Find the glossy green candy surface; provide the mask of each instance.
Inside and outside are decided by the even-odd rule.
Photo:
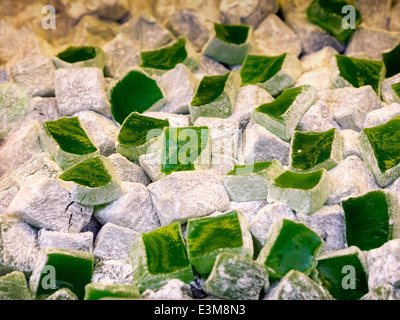
[[[37,297],[50,295],[61,288],[68,288],[80,299],[84,299],[85,287],[91,280],[93,269],[94,258],[92,254],[81,251],[74,251],[49,247],[41,250],[39,259],[44,263],[41,265],[37,265],[37,268],[32,276],[35,280],[32,284],[35,288],[36,295]],[[48,278],[54,270],[55,282],[54,286],[44,286],[43,283],[50,284]]]
[[[368,292],[368,276],[366,270],[366,262],[360,249],[356,247],[350,247],[346,249],[324,253],[318,260],[317,267],[318,277],[321,283],[330,293],[336,300],[358,300],[365,294]]]
[[[358,197],[348,199],[342,202],[342,205],[345,213],[346,227],[346,232],[347,244],[350,246],[356,246],[362,250],[369,250],[380,247],[382,245],[386,242],[392,239],[392,230],[393,228],[390,222],[393,218],[390,213],[389,201],[385,192],[379,190],[377,191],[373,191]]]
[[[100,157],[94,157],[85,160],[79,163],[65,172],[59,176],[60,179],[66,181],[72,181],[80,185],[92,188],[101,187],[106,185],[110,182],[112,178],[105,167]]]
[[[396,47],[389,51],[384,52],[382,55],[383,61],[386,67],[386,77],[388,78],[400,73],[400,42]]]
[[[164,98],[163,94],[156,82],[156,81],[139,71],[134,70],[130,72],[113,87],[110,94],[111,109],[114,120],[120,124],[133,112],[143,113],[144,112],[159,104],[162,106]]]
[[[136,299],[141,297],[139,290],[136,286],[132,285],[121,284],[107,283],[90,283],[85,286],[85,295],[84,300],[95,300],[111,298],[115,298]]]
[[[272,166],[276,161],[266,161],[262,162],[259,162],[251,164],[243,165],[234,165],[234,169],[227,173],[227,175],[243,175],[253,173],[257,173],[266,170]]]
[[[133,146],[133,147],[142,145],[147,142],[148,134],[149,131],[155,129],[159,129],[161,135],[163,128],[169,126],[169,120],[163,120],[145,116],[137,113],[138,112],[133,112],[126,118],[120,130],[118,137],[118,143],[125,145]],[[152,135],[153,138],[156,135]]]
[[[214,28],[216,35],[217,38],[225,42],[238,45],[244,44],[247,40],[249,31],[249,27],[244,25],[233,25],[214,23]]]
[[[230,73],[225,73],[227,74],[212,76],[204,76],[201,81],[199,85],[195,95],[191,103],[192,106],[201,106],[212,102],[218,98],[223,92]]]
[[[284,61],[286,56],[286,53],[278,56],[268,56],[252,55],[248,55],[240,71],[240,73],[242,80],[242,84],[252,84],[263,83],[269,80],[281,70]]]
[[[292,269],[308,274],[311,272],[315,264],[315,258],[323,245],[323,241],[321,237],[303,224],[294,222],[283,218],[272,225],[266,240],[266,244],[259,254],[257,261],[264,264],[267,268],[271,277],[276,278],[281,278]]]
[[[392,85],[392,89],[395,95],[395,97],[394,97],[397,102],[400,102],[400,82]]]
[[[355,88],[359,88],[363,86],[370,85],[378,95],[380,91],[380,87],[382,79],[382,74],[385,70],[384,64],[380,61],[361,59],[349,57],[342,55],[335,55],[339,72],[339,76],[343,78]]]
[[[328,170],[332,169],[337,163],[332,159],[334,151],[333,151],[336,129],[332,129],[324,132],[295,132],[292,139],[291,148],[291,167],[297,170],[310,170],[314,168],[321,168],[321,166]],[[342,157],[336,160],[340,161]],[[339,151],[342,151],[341,147]]]
[[[384,124],[375,127],[362,129],[367,137],[371,145],[380,170],[382,173],[400,164],[400,116],[398,116]]]
[[[346,1],[342,0],[313,0],[309,5],[306,12],[309,20],[323,29],[332,35],[337,39],[344,42],[349,40],[350,36],[355,32],[355,28],[348,28],[347,29],[343,27],[343,21],[346,15],[347,10],[342,14],[342,8],[350,4]],[[361,23],[361,19],[360,12],[353,6],[355,14],[355,27],[357,27]]]
[[[209,146],[209,141],[210,135],[208,127],[180,127],[178,128],[169,128],[165,129],[165,133],[163,145],[161,172],[169,174],[175,171],[187,171],[194,170],[199,157],[201,157],[202,152]]]
[[[151,51],[145,51],[141,53],[141,68],[151,68],[165,70],[169,70],[174,68],[177,64],[182,63],[186,59],[188,54],[185,48],[186,42],[186,38],[180,37],[176,42],[171,45],[157,50]]]
[[[71,63],[93,59],[96,57],[98,48],[91,46],[75,47],[77,46],[70,46],[65,50],[57,55],[58,58],[66,62]]]
[[[88,137],[86,133],[81,126],[78,117],[74,117],[68,118],[64,117],[57,120],[50,121],[44,122],[43,126],[45,130],[55,141],[61,149],[65,152],[78,155],[83,155],[92,153],[98,150],[93,144]]]
[[[276,186],[283,188],[288,188],[306,190],[313,189],[319,183],[323,173],[323,169],[308,173],[299,173],[288,170],[281,174],[278,178],[274,180]]]

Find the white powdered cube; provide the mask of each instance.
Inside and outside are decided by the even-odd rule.
[[[198,80],[192,73],[184,64],[180,63],[174,68],[163,74],[161,77],[157,79],[157,83],[161,89],[166,93],[167,102],[160,110],[161,112],[174,113],[189,113],[189,106],[195,94],[198,82]]]
[[[200,127],[205,126],[209,128],[211,137],[212,150],[211,152],[213,157],[214,154],[225,155],[235,158],[237,157],[239,138],[240,134],[239,129],[239,122],[234,119],[224,119],[212,117],[198,117],[194,123],[194,126]]]
[[[234,119],[238,120],[240,125],[240,129],[244,130],[251,118],[251,113],[253,109],[265,103],[273,102],[274,98],[265,90],[256,85],[246,85],[239,88],[236,95],[236,99],[232,109],[232,114],[227,119]]]
[[[267,205],[267,201],[265,200],[257,200],[253,201],[241,201],[243,202],[230,201],[230,205],[228,211],[227,209],[226,213],[234,210],[238,210],[241,211],[246,218],[247,222],[250,223],[254,218],[260,210],[262,208]]]
[[[116,153],[109,156],[108,158],[111,162],[115,170],[117,177],[121,182],[125,181],[130,182],[140,183],[147,186],[151,181],[145,172],[140,166],[129,160],[120,154]]]
[[[201,55],[199,58],[198,68],[193,71],[193,75],[199,80],[200,80],[205,76],[220,75],[228,73],[229,71],[231,71],[221,64],[216,60],[210,57],[205,55]]]
[[[78,232],[88,223],[93,212],[93,207],[82,206],[72,201],[68,190],[59,182],[55,179],[49,178],[42,178],[28,182],[22,186],[7,209],[6,213],[15,216],[29,224],[37,228],[44,228],[55,231],[68,232]]]
[[[274,56],[289,52],[298,57],[302,50],[302,45],[300,40],[289,26],[280,18],[275,14],[269,14],[260,24],[253,33],[253,43],[255,47],[252,50],[252,54],[257,54],[270,56]]]
[[[159,217],[162,227],[178,221],[182,223],[187,221],[188,219],[202,217],[217,211],[226,211],[229,207],[229,197],[222,183],[220,176],[211,171],[205,170],[191,171],[174,172],[165,178],[153,183],[148,186],[154,206]]]
[[[400,104],[398,103],[391,103],[389,105],[379,109],[371,111],[366,115],[364,123],[364,128],[369,128],[377,126],[383,124],[396,117],[400,115]],[[400,78],[399,81],[400,83]]]
[[[112,121],[104,116],[93,111],[81,111],[74,114],[73,116],[77,116],[82,127],[92,142],[99,150],[101,155],[108,156],[115,152],[115,144],[117,140],[118,136],[119,130],[118,126]]]
[[[140,52],[136,45],[126,35],[122,34],[118,34],[114,39],[109,42],[102,47],[107,56],[105,67],[105,74],[115,79],[121,79],[128,72],[132,69],[136,67],[140,64]]]
[[[390,17],[390,13],[392,6],[392,0],[357,0],[356,4],[362,18],[363,23],[364,23],[368,26],[379,29],[387,29]]]
[[[382,99],[385,103],[390,104],[395,102],[392,89],[392,85],[400,82],[400,73],[389,78],[385,79],[382,83],[381,93]]]
[[[30,101],[30,110],[27,116],[29,119],[33,119],[39,123],[42,123],[46,121],[51,121],[60,118],[60,113],[59,115],[58,108],[56,98],[50,97],[33,97]]]
[[[395,239],[387,242],[380,247],[375,249],[369,250],[367,255],[368,271],[368,287],[370,291],[384,285],[391,285],[397,287],[400,281],[400,239]]]
[[[397,195],[399,202],[400,204],[400,178],[399,178],[395,181],[389,186],[386,188],[392,191]]]
[[[343,129],[351,129],[355,131],[360,131],[364,126],[364,122],[367,114],[372,111],[381,108],[383,105],[370,85],[357,88],[350,87],[334,89],[324,92],[323,102],[324,100],[333,111],[335,120],[341,125]]]
[[[331,64],[332,59],[336,53],[338,55],[338,51],[332,47],[328,46],[326,46],[319,50],[310,54],[305,55],[301,57],[302,68],[303,72],[308,72],[312,70],[327,67],[329,68]]]
[[[233,170],[234,166],[235,165],[240,163],[234,158],[228,155],[224,154],[223,155],[219,154],[213,154],[211,160],[211,164],[208,170],[212,170],[221,175],[225,175],[232,170]]]
[[[238,160],[247,163],[278,160],[283,165],[288,165],[289,155],[289,143],[283,140],[260,125],[252,121],[251,120],[242,135],[241,154]]]
[[[33,120],[27,120],[10,133],[2,143],[0,147],[0,176],[1,176],[10,171],[16,169],[20,165],[32,158],[35,154],[42,151],[39,141],[39,124]]]
[[[227,24],[241,24],[250,25],[254,27],[252,28],[257,28],[261,21],[270,14],[276,14],[279,8],[277,0],[250,0],[246,1],[228,0],[222,0],[219,7],[220,11],[220,19],[222,23]]]
[[[186,284],[182,281],[178,279],[171,279],[162,287],[156,290],[147,289],[147,290],[143,292],[142,297],[145,299],[168,299],[166,300],[172,299],[183,300],[192,299],[192,294],[190,285]]]
[[[334,128],[341,130],[341,128],[334,118],[332,110],[329,107],[324,101],[320,100],[313,104],[304,115],[297,126],[296,130],[301,131],[327,131]]]
[[[342,161],[334,168],[329,171],[329,175],[332,183],[332,189],[329,197],[327,201],[327,205],[339,204],[347,198],[357,196],[379,188],[372,173],[368,169],[362,160],[358,156],[351,155]]]
[[[34,265],[38,255],[39,249],[37,239],[37,231],[29,225],[15,218],[6,216],[0,216],[0,252],[2,253],[0,256],[0,275],[4,275],[11,271],[15,270],[22,271],[28,274],[33,271]]]
[[[55,71],[55,92],[59,111],[61,115],[69,116],[79,111],[86,110],[90,110],[98,112],[108,117],[111,117],[111,106],[107,98],[103,73],[103,71],[98,68],[92,67],[87,67],[83,68],[62,68]]]
[[[314,231],[323,239],[325,244],[324,249],[326,251],[332,251],[339,250],[343,249],[347,247],[346,238],[345,228],[346,228],[344,215],[344,211],[340,205],[334,205],[332,206],[324,206],[320,209],[311,215],[305,215],[299,214],[298,217],[300,221]]]
[[[329,67],[322,67],[321,68],[317,68],[303,73],[302,74],[297,80],[295,84],[295,86],[300,86],[308,84],[309,85],[313,86],[317,91],[333,89],[333,83],[331,79],[331,75],[332,73]]]
[[[274,203],[268,204],[258,211],[257,215],[253,218],[249,225],[249,229],[253,236],[259,243],[260,247],[264,247],[268,232],[273,223],[281,219],[286,219],[294,221],[298,221],[295,213],[291,209],[288,205],[282,202],[276,202]]]
[[[345,129],[340,132],[341,137],[342,135],[343,147],[343,158],[346,158],[353,155],[358,157],[361,159],[363,158],[359,149],[359,142],[358,138],[359,136],[359,132],[349,129]]]
[[[125,259],[129,258],[130,254],[130,250],[133,243],[139,233],[127,228],[121,227],[111,223],[107,223],[102,227],[97,236],[94,246],[93,253],[96,259],[101,260],[118,260]]]
[[[0,205],[0,216],[4,214],[7,208],[12,201],[16,194],[18,193],[20,186],[19,182],[16,179],[9,175],[7,175],[7,176],[1,179],[0,182],[0,199],[1,197]]]
[[[91,253],[93,250],[93,233],[91,232],[71,233],[52,231],[44,229],[40,229],[38,233],[38,243],[40,248],[49,247],[53,247],[70,250],[79,250],[89,252]]]
[[[12,65],[10,70],[15,83],[23,86],[31,97],[38,96],[54,96],[55,91],[54,82],[54,74],[56,69],[51,59],[43,56],[44,57],[39,57],[27,58]]]
[[[122,182],[122,186],[125,191],[123,195],[116,200],[108,204],[101,206],[95,208],[94,215],[98,221],[102,224],[110,223],[133,230],[137,232],[149,232],[161,226],[156,212],[150,197],[150,193],[145,185],[139,183],[127,182]]]
[[[132,275],[132,267],[131,263],[129,259],[121,259],[119,260],[109,260],[99,261],[95,266],[93,270],[92,278],[92,282],[97,283],[110,283],[131,285],[133,280]]]

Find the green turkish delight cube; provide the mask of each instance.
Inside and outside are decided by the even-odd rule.
[[[391,86],[393,94],[393,98],[395,102],[400,103],[400,83],[396,83]]]
[[[190,114],[193,122],[197,120],[198,117],[208,117],[227,118],[231,113],[236,97],[237,90],[240,88],[241,81],[239,72],[235,69],[230,72],[222,75],[204,76],[198,86],[195,95],[192,100],[189,107]]]
[[[156,137],[162,134],[162,130],[169,125],[169,121],[154,118],[142,115],[136,112],[132,112],[124,121],[120,129],[116,146],[116,151],[132,161],[138,161],[140,155],[145,154],[150,146],[152,144],[156,141]]]
[[[65,117],[57,120],[49,121],[44,122],[39,132],[40,142],[44,150],[50,154],[61,168],[64,170],[85,159],[99,154],[99,150],[94,145],[82,127],[78,117],[73,117],[69,118]]]
[[[179,37],[173,44],[169,44],[163,47],[156,50],[149,51],[145,51],[141,52],[141,63],[140,67],[145,71],[150,74],[155,74],[159,76],[172,69],[180,63],[184,64],[189,70],[193,71],[197,67],[198,63],[197,55],[195,51],[187,40],[187,39],[183,37]]]
[[[148,233],[141,233],[135,240],[131,249],[131,258],[133,273],[133,284],[137,286],[141,291],[148,289],[156,289],[166,285],[170,279],[178,279],[186,283],[190,283],[194,278],[192,268],[189,261],[186,247],[182,235],[181,228],[178,222],[173,224],[159,228]]]
[[[328,172],[324,169],[318,169],[320,170],[305,173],[295,172],[288,170],[283,173],[269,184],[268,201],[271,202],[276,202],[278,201],[286,203],[292,210],[305,214],[311,214],[315,212],[323,206],[329,197],[331,190],[331,181]]]
[[[318,278],[322,286],[326,288],[335,299],[340,300],[357,300],[359,299],[368,292],[368,273],[367,263],[364,255],[360,249],[354,246],[342,250],[326,252],[319,257],[317,265]]]
[[[238,65],[243,63],[251,47],[249,40],[252,30],[252,26],[242,25],[233,25],[214,23],[214,33],[210,38],[209,42],[205,46],[203,53],[222,63],[230,65]]]
[[[290,161],[290,166],[293,171],[303,171],[318,170],[322,168],[329,170],[336,166],[343,158],[343,143],[342,138],[337,129],[334,128],[327,131],[319,132],[295,132],[291,140],[290,153],[291,154]]]
[[[211,271],[215,262],[216,256],[222,252],[228,252],[242,255],[251,259],[253,258],[253,245],[251,235],[248,230],[246,217],[239,211],[235,210],[218,216],[193,219],[189,220],[187,226],[187,233],[186,235],[188,247],[189,260],[196,270],[203,276],[207,276]]]
[[[83,161],[70,168],[60,175],[59,179],[72,182],[71,195],[71,199],[82,205],[89,205],[89,206],[105,204],[113,201],[120,197],[123,193],[114,168],[111,162],[107,157],[101,156],[97,156]]]
[[[273,101],[269,103],[266,103],[254,109],[252,113],[252,119],[256,122],[270,131],[285,141],[291,140],[292,135],[303,116],[314,103],[317,95],[315,88],[309,85],[304,85],[302,86],[286,89]]]
[[[40,250],[38,258],[33,272],[30,279],[30,288],[37,298],[44,298],[52,294],[62,288],[68,288],[80,299],[84,299],[85,287],[91,280],[93,270],[94,258],[92,254],[84,251],[75,251],[51,247],[47,247]]]
[[[191,171],[197,169],[208,169],[211,163],[211,152],[210,148],[211,144],[211,139],[208,127],[202,126],[204,127],[181,127],[175,128],[169,127],[165,129],[162,137],[160,138],[162,142],[161,167],[161,172],[166,175],[167,175],[175,171]]]
[[[274,96],[286,89],[294,85],[301,74],[301,62],[292,53],[284,53],[278,56],[248,55],[240,71],[242,81],[242,85],[257,85],[262,88],[263,88],[269,93]]]
[[[265,267],[252,259],[236,254],[225,252],[218,255],[210,275],[209,276],[203,286],[204,291],[208,294],[220,298],[238,300],[258,300],[261,292],[266,291],[269,287],[268,273]]]
[[[374,175],[378,183],[381,187],[385,187],[397,179],[400,175],[400,116],[398,116],[383,124],[373,127],[364,129],[360,132],[359,139],[359,146],[364,161],[369,169]]]
[[[344,28],[343,25],[344,16],[342,11],[344,7],[350,5],[347,1],[341,0],[313,0],[307,8],[307,18],[313,23],[317,25],[332,35],[338,40],[344,42],[348,41],[354,32],[356,27],[361,23],[361,19],[360,12],[353,6],[354,11],[355,15],[355,23],[354,27],[348,28]]]
[[[268,232],[265,245],[261,250],[257,259],[258,262],[266,266],[268,272],[270,277],[279,279],[283,277],[291,270],[297,270],[309,276],[314,269],[316,264],[316,258],[323,248],[324,244],[323,239],[316,233],[302,223],[298,223],[285,219],[280,219],[271,226]]]
[[[110,298],[131,299],[140,298],[141,296],[139,290],[136,286],[132,285],[125,284],[105,283],[90,283],[85,286],[85,293],[84,300],[97,300]]]
[[[58,68],[96,67],[100,69],[104,68],[106,61],[106,55],[104,51],[100,48],[95,46],[83,46],[79,47],[75,46],[71,46],[69,47],[52,58],[55,65]]]
[[[0,300],[32,300],[32,299],[24,273],[20,271],[14,271],[4,276],[0,277]]]
[[[265,200],[267,199],[269,182],[279,176],[284,170],[280,162],[276,160],[273,161],[261,162],[245,165],[234,165],[234,169],[227,173],[227,175],[223,177],[223,182],[231,201],[242,201]]]
[[[370,85],[376,93],[379,98],[380,95],[381,87],[386,71],[384,63],[380,61],[361,59],[337,54],[333,60],[334,62],[334,68],[333,83],[336,88],[350,87],[361,88],[359,87]]]
[[[154,79],[153,79],[140,70],[132,70],[125,75],[119,82],[117,82],[110,92],[110,97],[111,109],[114,120],[121,125],[128,116],[133,112],[142,113],[146,111],[158,111],[166,102],[166,98]]]
[[[395,194],[388,190],[376,190],[357,197],[350,198],[342,202],[342,205],[345,213],[347,246],[356,246],[362,250],[370,250],[381,246],[388,241],[399,237],[400,233],[400,208],[397,197]]]
[[[397,75],[400,71],[400,42],[396,47],[391,50],[386,51],[382,53],[382,58],[386,68],[386,78],[388,78]]]
[[[291,270],[278,282],[276,286],[272,288],[264,299],[267,300],[334,300],[334,299],[325,288],[320,285],[311,279],[311,278],[296,270]]]

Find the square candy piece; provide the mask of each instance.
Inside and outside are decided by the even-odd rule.
[[[252,30],[252,26],[240,25],[233,25],[214,23],[214,35],[211,36],[209,42],[205,45],[204,54],[213,58],[219,62],[230,65],[237,65],[242,64],[251,48],[249,40]]]
[[[173,44],[169,44],[163,47],[156,50],[150,51],[145,51],[141,52],[141,63],[140,67],[145,71],[150,74],[154,74],[160,76],[167,72],[169,70],[173,69],[177,64],[181,63],[185,65],[191,72],[197,67],[198,63],[198,59],[197,54],[194,49],[190,43],[187,39],[183,37],[179,37]]]
[[[226,118],[231,115],[232,109],[235,102],[237,90],[238,90],[241,84],[241,80],[239,72],[235,69],[230,72],[222,75],[204,76],[198,86],[195,94],[190,104],[189,109],[192,122],[196,121],[198,117],[209,117]]]
[[[378,184],[382,187],[386,187],[400,176],[400,115],[381,125],[370,128],[366,128],[362,130],[359,136],[359,144],[361,153],[364,161],[369,169],[374,175]]]
[[[99,151],[91,141],[81,125],[78,117],[74,117],[68,118],[64,117],[57,120],[44,122],[39,133],[40,141],[43,149],[51,155],[60,167],[64,170],[83,160],[99,154]]]
[[[94,258],[91,253],[49,247],[41,249],[33,272],[30,278],[30,288],[37,298],[45,297],[52,294],[61,288],[68,288],[80,299],[84,299],[85,287],[91,280],[93,270]]]
[[[14,271],[4,276],[0,277],[0,300],[32,300],[32,297],[28,288],[27,282],[24,273],[20,271]]]
[[[211,273],[207,280],[203,286],[205,292],[210,295],[225,299],[238,300],[258,300],[261,292],[269,288],[268,273],[265,267],[253,260],[240,255],[225,252],[218,255]]]
[[[215,262],[217,255],[222,252],[228,252],[242,255],[251,259],[253,258],[253,244],[250,232],[248,230],[246,217],[239,211],[235,210],[224,214],[213,217],[209,217],[194,219],[188,221],[186,238],[188,246],[189,260],[196,270],[203,276],[207,276],[211,271]]]
[[[301,74],[301,62],[292,53],[285,53],[278,56],[270,56],[248,55],[240,71],[242,81],[242,85],[257,85],[264,89],[269,93],[274,96],[286,89],[294,85]]]
[[[305,214],[311,214],[315,212],[323,206],[329,197],[331,190],[331,181],[328,173],[324,168],[319,170],[308,173],[298,173],[287,170],[269,184],[268,202],[274,202],[279,201],[288,204],[292,210]]]
[[[305,172],[318,170],[322,168],[329,170],[336,166],[343,158],[343,144],[342,137],[337,129],[332,129],[322,132],[295,132],[291,140],[290,164],[291,170]]]
[[[351,87],[359,88],[363,86],[371,85],[379,98],[380,96],[381,85],[383,81],[386,71],[384,63],[380,61],[361,59],[336,54],[332,61],[333,78],[333,83],[336,88]]]
[[[286,141],[291,139],[292,135],[303,116],[314,103],[316,99],[317,93],[314,87],[307,85],[297,87],[284,90],[281,95],[271,102],[262,105],[253,110],[252,117],[253,120],[281,138]]]
[[[266,266],[266,267],[271,278],[282,278],[291,270],[296,270],[308,275],[312,272],[316,264],[316,258],[324,246],[323,239],[316,233],[301,223],[294,222],[286,219],[281,219],[274,223],[269,230],[266,240],[266,244],[260,252],[256,261]]]
[[[73,68],[92,67],[96,67],[103,70],[107,58],[105,52],[101,48],[93,46],[83,46],[79,47],[71,46],[63,51],[52,57],[53,62],[57,68]]]
[[[157,229],[148,233],[143,233],[137,237],[131,248],[131,258],[133,273],[133,278],[134,284],[142,291],[149,289],[157,289],[167,284],[170,279],[178,279],[186,283],[190,283],[194,278],[192,268],[189,261],[186,247],[182,235],[181,228],[179,223],[175,223],[170,225]]]
[[[342,205],[345,213],[346,227],[346,232],[347,244],[350,246],[356,246],[363,250],[367,251],[381,246],[388,241],[400,237],[400,208],[397,197],[392,191],[386,190],[378,190],[370,192],[358,197],[350,198],[342,202]]]
[[[357,300],[359,299],[368,292],[368,270],[366,258],[362,252],[358,247],[352,246],[345,249],[325,253],[318,258],[317,263],[317,270],[318,278],[323,286],[327,289],[334,298],[338,300]]]
[[[97,156],[83,161],[70,168],[59,176],[59,179],[72,182],[71,199],[82,205],[87,205],[91,206],[104,204],[113,201],[122,196],[123,192],[117,178],[117,175],[111,162],[107,157],[101,156]]]
[[[128,73],[118,82],[115,85],[110,92],[110,99],[112,116],[116,122],[122,125],[124,121],[131,113],[135,111],[139,113],[142,113],[146,111],[157,111],[167,102],[162,91],[158,86],[156,81],[147,75],[141,70],[133,70]]]
[[[132,112],[124,121],[119,132],[116,148],[117,152],[132,161],[138,161],[140,155],[146,153],[151,144],[155,142],[157,136],[161,135],[163,128],[169,126],[169,121],[146,116],[140,114],[136,112]]]
[[[223,182],[231,201],[242,201],[263,200],[267,200],[268,190],[268,185],[270,181],[278,177],[284,170],[280,162],[275,160],[270,162],[261,162],[245,165],[234,165],[234,169],[225,176],[223,178]]]
[[[108,283],[90,283],[85,286],[85,293],[84,300],[99,300],[105,298],[105,299],[109,298],[130,299],[136,299],[141,297],[139,291],[137,287],[133,285],[120,284]]]

